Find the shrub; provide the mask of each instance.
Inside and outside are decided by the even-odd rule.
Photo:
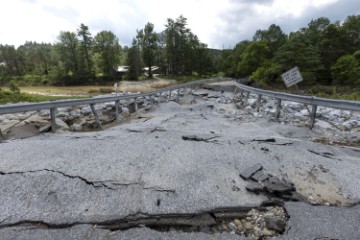
[[[9,87],[11,92],[16,93],[20,93],[20,89],[15,82],[11,81],[13,82],[10,82],[10,86]]]

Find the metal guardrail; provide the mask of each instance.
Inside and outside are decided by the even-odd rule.
[[[259,111],[260,103],[262,95],[271,97],[277,99],[276,117],[278,118],[280,113],[281,105],[281,101],[284,100],[302,103],[305,104],[312,105],[312,110],[310,115],[311,119],[310,128],[312,128],[315,122],[317,106],[321,106],[339,109],[356,111],[360,111],[360,102],[355,101],[341,100],[330,99],[322,98],[311,96],[303,96],[285,93],[276,92],[272,91],[264,90],[251,87],[244,85],[236,81],[235,86],[243,92],[252,93],[258,94],[256,110]],[[248,96],[247,94],[246,99],[247,103]]]
[[[54,133],[55,129],[55,112],[56,108],[73,106],[80,105],[90,105],[97,122],[97,123],[101,129],[101,124],[97,114],[94,107],[94,104],[109,102],[115,101],[116,109],[116,117],[118,120],[118,105],[120,100],[135,99],[135,103],[136,105],[136,99],[139,98],[155,95],[164,92],[169,92],[169,95],[171,95],[171,91],[183,88],[192,87],[192,86],[207,83],[233,80],[228,78],[210,78],[212,79],[207,79],[185,83],[163,88],[158,90],[144,93],[132,94],[126,95],[122,95],[107,97],[91,98],[71,100],[63,100],[43,102],[33,103],[16,104],[12,104],[0,105],[0,114],[16,113],[21,112],[33,111],[37,111],[45,109],[50,109],[51,123],[51,128]],[[1,135],[0,138],[1,141]]]

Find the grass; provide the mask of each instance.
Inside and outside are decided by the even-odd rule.
[[[318,87],[313,87],[306,91],[309,95],[314,95],[319,97],[337,99],[349,100],[356,101],[360,101],[360,88],[356,87],[344,86],[319,86],[321,87],[316,86]]]
[[[343,100],[360,101],[360,88],[358,87],[344,86],[328,86],[316,85],[314,86],[301,86],[300,89],[301,95],[314,96],[324,98],[336,99]],[[269,90],[282,92],[286,92],[294,94],[298,94],[298,92],[295,87],[286,88],[282,85],[277,85],[279,86],[268,87],[264,87]]]
[[[111,86],[67,86],[63,87],[53,86],[20,86],[19,88],[21,93],[10,91],[10,87],[2,87],[2,91],[0,87],[0,104],[10,103],[25,102],[37,102],[58,100],[84,98],[104,94],[109,94],[114,92],[114,88]],[[147,92],[173,85],[177,83],[175,80],[167,80],[158,79],[154,80],[132,81],[121,81],[119,85],[119,92]]]
[[[82,97],[76,96],[50,96],[34,94],[22,93],[13,92],[4,90],[0,90],[0,104],[12,103],[25,102],[42,102],[58,100],[73,99],[79,98],[83,98],[86,96],[80,96]]]
[[[178,83],[174,80],[156,79],[157,80],[152,80],[132,81],[123,81],[120,83],[120,87],[119,91],[128,92],[147,92],[156,90],[162,88],[177,84]]]

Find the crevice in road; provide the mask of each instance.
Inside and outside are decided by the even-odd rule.
[[[175,194],[176,192],[176,190],[174,189],[166,189],[159,187],[145,187],[142,189],[147,190],[152,190],[158,192],[163,192]]]
[[[86,184],[91,186],[95,188],[105,188],[111,190],[116,190],[118,189],[113,186],[126,186],[137,185],[141,185],[145,184],[142,182],[138,182],[122,183],[110,181],[91,181],[83,177],[76,175],[70,175],[65,173],[61,171],[49,169],[38,169],[40,170],[20,171],[10,172],[6,172],[0,171],[0,175],[5,175],[24,174],[31,173],[46,172],[50,172],[62,175],[63,176],[72,179],[78,179],[85,183]]]
[[[199,134],[195,135],[184,135],[182,136],[182,140],[187,141],[204,142],[208,143],[219,144],[218,140],[214,138],[216,138],[220,137],[219,135],[209,134]]]
[[[113,232],[118,231],[123,231],[134,228],[146,227],[154,230],[160,232],[176,231],[183,232],[201,232],[209,234],[222,233],[230,233],[248,237],[251,239],[267,239],[271,237],[280,235],[284,233],[286,228],[288,216],[285,209],[281,206],[269,204],[265,206],[251,207],[247,206],[241,207],[220,208],[198,213],[185,213],[179,214],[175,213],[163,214],[150,214],[139,212],[129,215],[120,219],[113,219],[108,221],[90,222],[74,222],[54,224],[41,220],[31,221],[33,220],[25,220],[14,223],[0,225],[0,229],[11,227],[17,227],[29,229],[64,229],[73,227],[77,225],[81,225],[90,224],[102,229],[106,229]]]
[[[308,149],[309,152],[313,154],[321,156],[329,159],[333,159],[338,161],[342,161],[342,159],[336,158],[335,159],[335,154],[328,152],[319,152],[314,150]]]

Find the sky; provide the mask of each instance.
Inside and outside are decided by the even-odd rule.
[[[0,44],[6,44],[18,46],[28,41],[55,43],[60,31],[76,31],[82,23],[88,26],[93,36],[97,33],[104,30],[111,31],[116,34],[122,46],[129,46],[138,29],[142,29],[149,22],[154,23],[156,32],[160,32],[165,29],[166,20],[170,18],[175,19],[182,15],[187,18],[188,26],[194,34],[198,36],[200,40],[211,48],[224,49],[233,48],[237,43],[243,40],[251,40],[257,29],[266,29],[272,24],[278,24],[286,34],[304,27],[312,20],[321,17],[327,17],[333,22],[337,20],[344,21],[348,15],[360,15],[360,0],[3,0],[0,5]]]

